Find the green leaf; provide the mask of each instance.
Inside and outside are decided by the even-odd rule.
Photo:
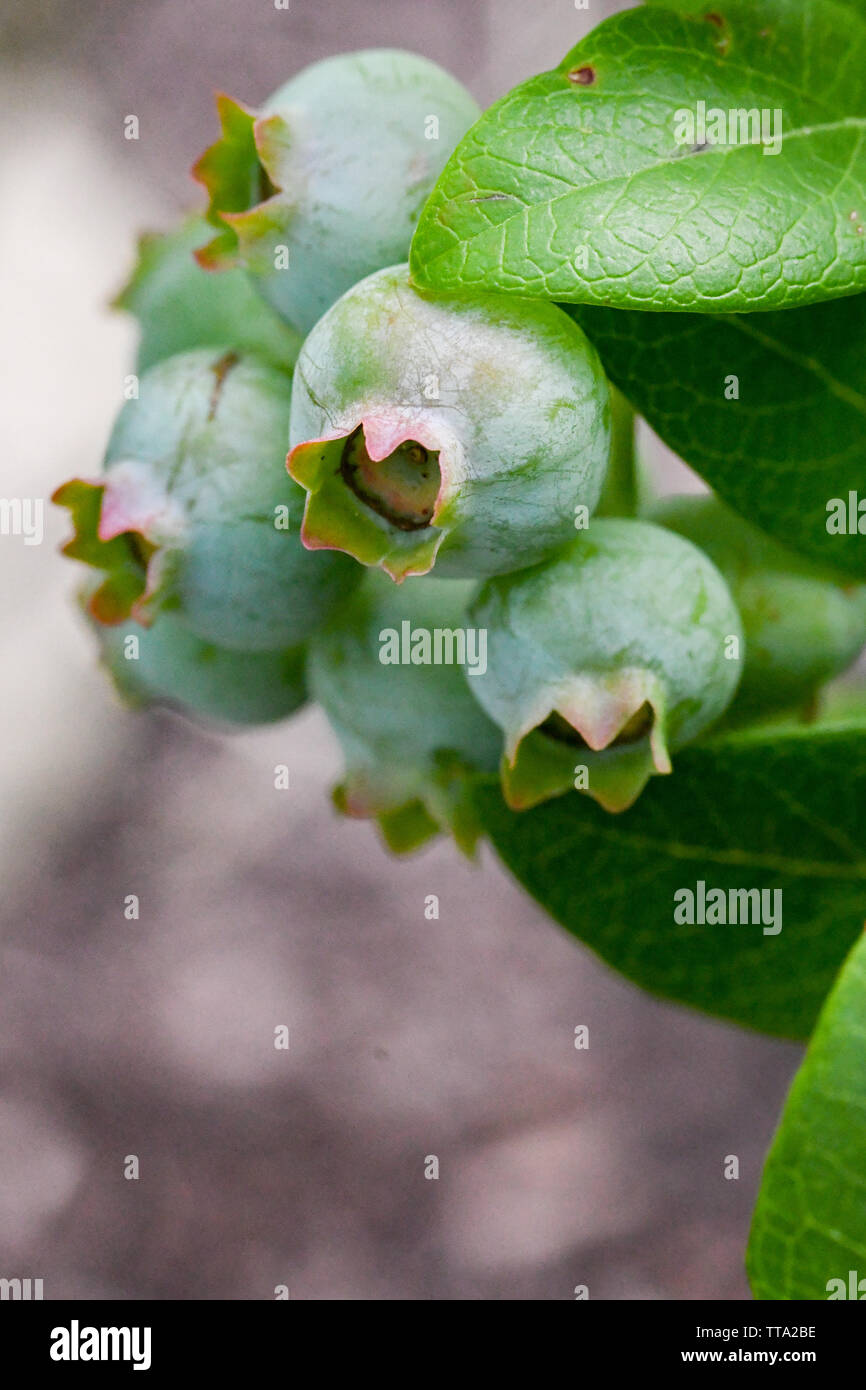
[[[656,777],[631,809],[612,817],[583,794],[571,793],[524,813],[508,811],[495,785],[483,783],[476,792],[482,822],[500,856],[520,882],[560,923],[631,980],[653,992],[763,1031],[793,1038],[807,1038],[844,957],[862,927],[866,905],[866,849],[862,834],[862,809],[866,799],[866,720],[831,726],[775,726],[722,736],[680,751],[670,777]],[[762,925],[677,925],[674,893],[685,888],[696,893],[699,880],[710,888],[782,890],[782,929],[766,935]]]
[[[411,266],[418,285],[440,290],[483,289],[623,308],[712,312],[788,308],[866,289],[866,24],[854,9],[832,0],[766,0],[761,5],[731,4],[705,14],[681,14],[659,8],[630,10],[601,24],[572,50],[557,68],[523,83],[488,110],[457,147],[424,209],[412,247]],[[691,142],[682,113],[697,116],[699,102],[708,111],[766,113],[769,146],[746,142],[738,120],[724,132],[730,143]],[[770,155],[776,120],[781,120],[781,149]]]
[[[853,489],[866,504],[866,295],[792,311],[744,316],[656,315],[582,307],[570,310],[598,349],[607,373],[658,434],[738,512],[786,544],[835,567],[862,576],[866,569],[866,539],[857,533],[830,534],[828,504],[835,498],[844,502],[847,526],[849,494]]]
[[[792,1086],[766,1165],[753,1223],[747,1261],[753,1292],[757,1298],[779,1300],[845,1298],[866,1299],[866,938],[861,934],[821,1015],[804,1062]]]
[[[643,0],[643,4],[649,8],[662,8],[678,12],[703,15],[707,13],[710,7],[709,0]],[[849,8],[861,14],[866,10],[866,0],[835,0],[835,3]],[[798,6],[802,5],[802,0],[786,0],[789,6]],[[755,0],[756,5],[760,5],[762,13],[765,12],[766,0]],[[723,4],[721,8],[724,13],[729,13],[730,7]],[[741,6],[744,0],[740,0]]]

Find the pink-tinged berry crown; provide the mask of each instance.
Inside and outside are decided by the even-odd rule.
[[[282,190],[276,182],[276,157],[287,136],[286,123],[277,115],[261,118],[253,111],[220,92],[216,102],[222,133],[219,139],[207,149],[193,167],[192,174],[206,189],[209,196],[207,218],[217,230],[217,235],[206,245],[196,251],[196,259],[203,268],[214,271],[238,265],[241,247],[251,251],[264,233],[279,230],[286,217],[285,200],[280,197]]]
[[[454,461],[459,445],[442,426],[418,414],[403,411],[362,417],[354,428],[297,445],[288,455],[289,474],[308,491],[301,537],[308,548],[344,550],[365,565],[381,567],[395,582],[430,572],[448,529]]]
[[[51,498],[56,504],[70,509],[75,535],[61,548],[64,554],[103,572],[104,577],[88,598],[88,610],[102,624],[113,625],[131,618],[148,627],[166,594],[167,556],[158,537],[167,516],[166,505],[148,487],[144,471],[134,464],[120,465],[100,482],[75,478],[58,487]]]
[[[577,769],[586,767],[587,789],[607,811],[623,811],[633,804],[653,773],[666,774],[671,771],[662,682],[648,669],[624,668],[615,671],[583,674],[538,690],[536,698],[521,711],[516,709],[507,729],[501,773],[504,797],[513,810],[527,809],[574,786]]]

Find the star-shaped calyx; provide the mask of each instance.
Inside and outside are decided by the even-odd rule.
[[[97,622],[113,625],[131,618],[148,627],[165,599],[172,567],[173,544],[180,535],[181,525],[179,515],[146,466],[131,460],[116,463],[102,479],[90,480],[75,478],[59,486],[51,500],[71,511],[74,528],[74,537],[63,546],[63,553],[103,572],[104,578],[89,597],[88,609]]]
[[[633,804],[652,775],[672,771],[665,730],[665,701],[661,682],[651,670],[625,668],[612,672],[584,673],[539,686],[531,699],[513,707],[508,718],[502,770],[503,791],[509,806],[522,811],[574,788],[585,791],[609,811],[623,811]]]
[[[441,424],[408,409],[363,415],[352,428],[335,431],[292,448],[287,460],[290,475],[308,491],[301,537],[306,547],[343,550],[365,565],[381,567],[395,582],[430,571],[451,525],[460,455],[460,444]]]

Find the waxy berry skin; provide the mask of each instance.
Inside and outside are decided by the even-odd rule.
[[[642,520],[595,519],[587,531],[547,564],[489,581],[470,608],[470,621],[488,630],[488,671],[471,683],[471,691],[505,735],[501,772],[504,794],[511,807],[522,810],[573,788],[587,792],[609,811],[622,811],[633,803],[652,774],[671,771],[670,753],[713,725],[731,702],[741,675],[742,623],[724,579],[709,559],[689,541]]]
[[[402,51],[383,48],[339,55],[309,66],[273,93],[256,112],[222,95],[217,100],[223,135],[200,159],[192,171],[210,194],[209,218],[219,233],[199,255],[202,265],[213,270],[239,265],[251,272],[261,293],[290,324],[305,334],[339,296],[370,272],[405,259],[422,206],[456,144],[481,113],[480,108],[461,84],[430,60]]]
[[[460,664],[381,661],[395,645],[394,633],[401,641],[402,655],[411,655],[414,633],[417,656],[425,634],[466,632],[466,603],[475,586],[458,582],[413,580],[397,588],[381,574],[372,571],[337,617],[310,639],[307,670],[310,693],[322,706],[340,742],[346,765],[344,780],[334,791],[335,804],[346,815],[376,819],[388,846],[401,852],[414,849],[442,829],[451,832],[462,849],[471,853],[479,834],[466,781],[469,772],[496,772],[501,744],[501,735],[466,688],[480,677],[466,676]]]
[[[201,640],[238,651],[262,651],[298,645],[360,579],[361,569],[341,556],[310,556],[301,545],[299,535],[303,494],[285,473],[285,442],[288,429],[290,377],[249,355],[202,348],[162,361],[141,378],[139,396],[123,407],[110,437],[101,478],[68,482],[55,493],[55,501],[72,509],[77,531],[65,552],[105,571],[105,581],[91,599],[90,611],[98,620],[112,624],[130,617],[147,626],[162,611],[175,613]]]
[[[822,685],[846,671],[866,644],[866,586],[848,583],[817,563],[799,556],[754,527],[713,496],[680,496],[660,500],[649,512],[652,519],[694,542],[708,554],[726,578],[741,613],[746,639],[746,654],[741,685],[727,722],[742,722],[789,710],[808,711]]]
[[[234,652],[200,640],[179,618],[162,613],[148,630],[133,622],[111,627],[97,625],[102,658],[120,694],[132,705],[164,705],[195,719],[239,726],[263,724],[287,718],[306,702],[304,671],[305,653],[302,647],[266,652]]]
[[[144,234],[139,238],[137,263],[127,283],[113,301],[113,307],[127,310],[137,318],[140,331],[136,368],[140,374],[167,357],[202,346],[253,352],[275,366],[292,369],[302,338],[264,301],[245,272],[237,268],[218,275],[206,272],[198,263],[193,253],[207,242],[214,231],[201,216],[191,216],[167,234]]]
[[[574,321],[554,305],[490,295],[439,298],[415,291],[405,265],[384,269],[356,285],[329,310],[306,339],[294,373],[289,471],[309,492],[301,538],[310,549],[341,548],[365,564],[380,567],[396,581],[433,570],[438,577],[481,578],[537,563],[569,540],[596,505],[604,481],[610,449],[610,393],[596,353]]]

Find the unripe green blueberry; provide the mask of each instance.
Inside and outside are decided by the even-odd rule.
[[[198,263],[193,253],[204,245],[214,231],[201,216],[191,216],[168,234],[144,234],[139,240],[137,262],[129,281],[113,302],[115,307],[126,309],[137,317],[141,329],[136,368],[141,373],[169,356],[200,346],[250,351],[280,367],[292,368],[302,339],[263,299],[244,270],[234,269],[218,275],[207,272]]]
[[[411,850],[441,829],[450,830],[465,851],[470,852],[479,833],[466,786],[466,774],[473,771],[495,772],[502,738],[466,688],[480,677],[464,673],[482,668],[485,654],[467,631],[466,602],[474,587],[460,582],[413,580],[398,589],[380,574],[372,573],[336,618],[311,638],[308,656],[308,678],[311,695],[321,704],[340,741],[346,764],[345,778],[333,796],[338,807],[347,815],[376,818],[387,843],[396,850]]]
[[[414,290],[404,265],[379,271],[348,291],[317,324],[304,343],[294,374],[289,471],[309,492],[302,537],[308,548],[340,548],[369,566],[381,566],[394,580],[435,570],[438,577],[484,577],[537,563],[572,537],[597,504],[608,462],[610,423],[609,390],[596,353],[573,320],[551,303],[487,295],[436,298]]]
[[[131,617],[146,625],[161,611],[175,612],[200,639],[234,650],[261,651],[298,645],[335,606],[363,572],[342,556],[306,554],[299,537],[302,493],[285,473],[285,443],[288,431],[290,380],[288,375],[250,356],[203,348],[159,362],[141,380],[138,398],[125,403],[109,440],[102,478],[70,481],[55,492],[55,500],[72,510],[77,531],[65,552],[105,571],[106,578],[91,600],[91,613],[102,622],[113,623]]]
[[[847,670],[866,644],[866,586],[848,583],[815,562],[799,556],[737,515],[715,496],[685,496],[662,499],[649,511],[652,519],[686,537],[706,552],[724,575],[739,607],[746,639],[746,652],[741,685],[727,720],[739,721],[796,708],[809,709],[822,685]]]
[[[256,725],[286,718],[305,704],[304,647],[264,652],[233,652],[197,638],[181,620],[170,614],[161,614],[149,630],[132,623],[111,627],[97,625],[103,660],[121,694],[132,704],[169,706],[193,717],[234,725]]]
[[[502,786],[509,805],[520,810],[573,788],[587,792],[609,811],[630,807],[652,774],[671,771],[670,754],[709,727],[728,707],[740,678],[742,633],[739,615],[724,580],[710,560],[688,541],[648,522],[629,519],[596,519],[582,536],[544,565],[489,581],[470,608],[470,621],[488,631],[488,669],[470,688],[505,734]]]
[[[210,191],[209,219],[221,230],[212,243],[199,254],[203,265],[212,268],[241,265],[251,272],[260,291],[288,322],[305,334],[332,303],[354,283],[375,270],[405,259],[420,210],[454,147],[481,111],[463,86],[430,60],[405,52],[383,48],[335,56],[308,67],[277,90],[256,112],[221,95],[217,100],[223,136],[200,159],[192,172]]]

